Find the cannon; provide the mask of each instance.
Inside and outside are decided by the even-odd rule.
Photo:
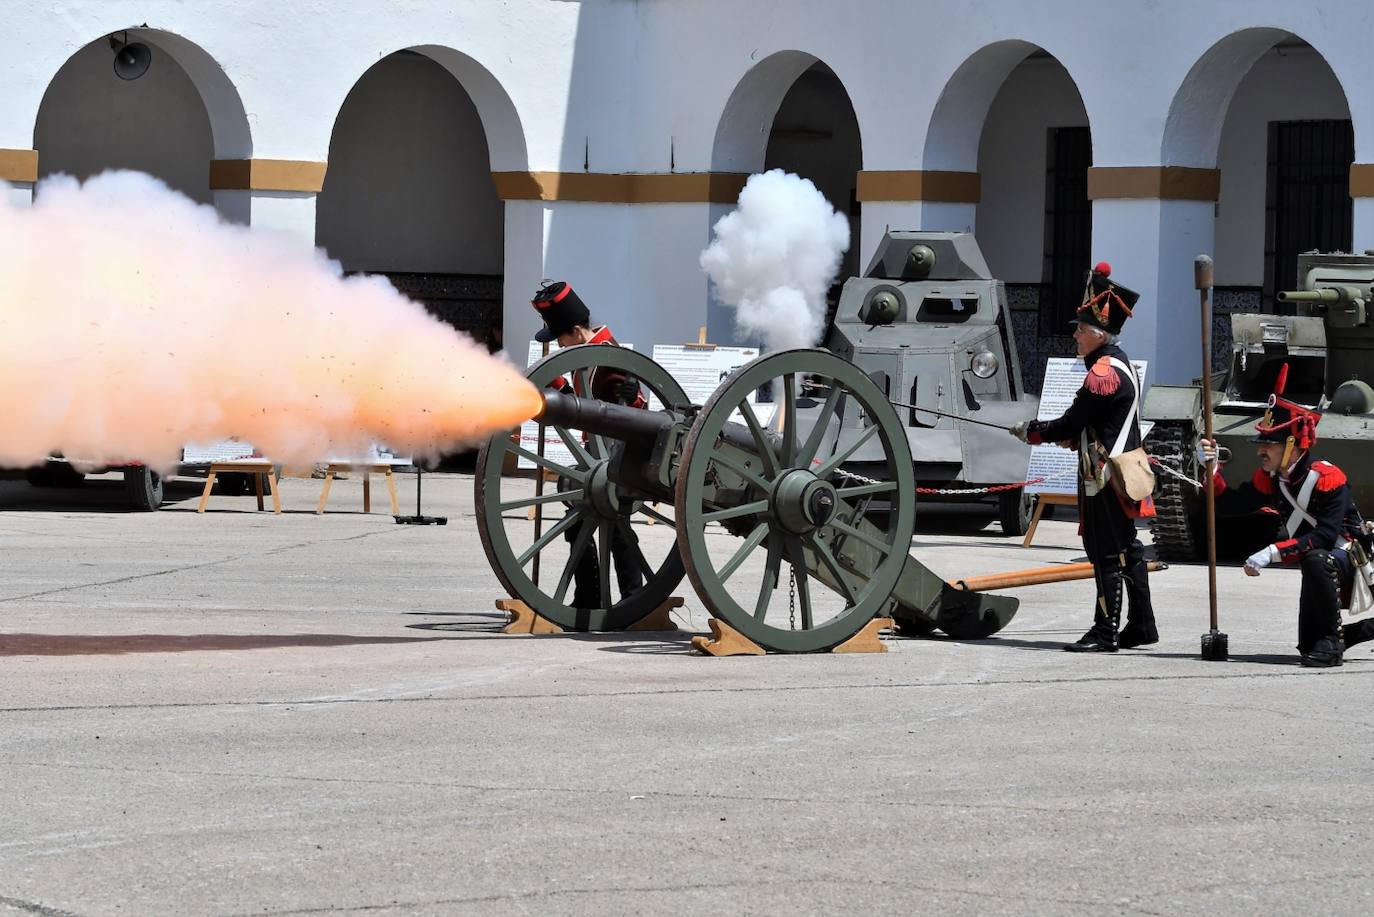
[[[910,555],[917,492],[906,428],[879,385],[853,364],[826,350],[791,350],[764,355],[734,371],[703,405],[690,404],[675,379],[652,359],[628,349],[587,344],[558,351],[531,367],[527,378],[545,393],[539,422],[554,431],[568,453],[556,459],[504,432],[493,437],[479,450],[475,472],[476,512],[481,542],[495,574],[510,595],[566,630],[610,631],[628,628],[659,608],[687,578],[706,611],[763,648],[780,653],[830,650],[854,636],[875,617],[891,616],[905,635],[929,635],[937,629],[961,640],[986,637],[1005,627],[1017,610],[1017,599],[956,589]],[[636,409],[548,390],[555,379],[573,379],[576,391],[591,391],[590,376],[602,368],[622,371],[646,389],[657,409]],[[575,607],[571,592],[577,568],[595,557],[601,607]],[[611,567],[616,560],[637,567],[644,585],[621,592]],[[841,467],[861,449],[867,457],[863,478]],[[539,470],[534,479],[510,473],[518,456]]]

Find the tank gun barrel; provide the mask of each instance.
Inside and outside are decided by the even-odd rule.
[[[1345,286],[1331,286],[1308,291],[1280,291],[1275,295],[1279,301],[1286,302],[1321,304],[1346,304],[1363,298],[1359,290],[1353,287]]]

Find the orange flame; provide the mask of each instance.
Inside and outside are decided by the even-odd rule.
[[[183,445],[238,437],[276,461],[295,464],[364,455],[373,441],[419,457],[472,444],[500,430],[514,427],[541,408],[539,394],[518,371],[398,293],[383,278],[342,277],[339,266],[294,237],[221,223],[213,208],[196,205],[145,174],[106,173],[81,184],[64,176],[41,183],[32,210],[0,206],[0,251],[6,252],[7,279],[0,291],[0,392],[4,421],[0,431],[0,465],[28,466],[55,452],[97,465],[138,460],[166,470],[176,466]]]

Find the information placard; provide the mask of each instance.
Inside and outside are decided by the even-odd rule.
[[[250,443],[229,439],[207,444],[189,444],[183,448],[182,464],[189,465],[211,464],[217,462],[243,462],[260,461],[267,465],[271,462],[260,454]]]
[[[669,372],[682,387],[691,403],[704,404],[719,386],[734,370],[757,357],[760,352],[754,348],[690,345],[660,345],[653,347],[653,359]],[[650,398],[650,409],[661,409],[656,399]]]
[[[757,348],[690,345],[654,345],[653,358],[671,374],[683,388],[691,403],[700,405],[706,402],[731,373],[758,357],[760,352]],[[758,391],[750,392],[746,399],[753,407],[759,423],[765,427],[773,423],[776,412],[776,404],[758,402]],[[746,421],[737,409],[731,416],[731,421],[742,424]],[[650,409],[659,407],[655,399],[651,399]]]
[[[1045,477],[1052,478],[1041,483],[1028,485],[1025,489],[1028,494],[1047,493],[1073,495],[1077,493],[1077,442],[1069,450],[1054,444],[1032,445],[1028,475],[1029,480]],[[1047,362],[1037,416],[1038,420],[1051,420],[1060,417],[1070,406],[1077,391],[1081,388],[1087,371],[1081,358],[1050,358]],[[1134,360],[1132,362],[1143,390],[1148,361]],[[1142,436],[1148,431],[1148,426],[1142,423]]]
[[[331,457],[327,463],[336,464],[373,465],[408,466],[412,464],[412,457],[399,455],[385,446],[373,443],[361,457]]]

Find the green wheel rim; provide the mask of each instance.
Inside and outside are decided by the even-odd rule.
[[[915,481],[905,429],[880,388],[852,364],[825,350],[790,350],[761,357],[734,372],[707,402],[685,443],[676,486],[677,527],[688,578],[711,613],[762,647],[779,652],[826,651],[844,642],[887,607],[909,552],[915,514]],[[816,429],[823,431],[832,415],[857,428],[848,442],[879,441],[886,461],[872,484],[850,479],[838,472],[851,450],[848,445],[819,454],[826,438],[818,434],[796,437],[798,410],[795,384],[819,376],[827,393],[815,415]],[[738,507],[721,507],[707,503],[708,479],[714,466],[731,461],[721,453],[721,434],[737,410],[741,411],[760,458],[748,493]],[[775,516],[775,498],[784,478],[804,470],[833,485],[838,502],[829,523],[817,525],[808,535],[798,535]],[[874,548],[881,556],[866,579],[857,580],[841,568],[827,546],[840,536],[854,537],[860,499],[879,495],[890,504]],[[745,404],[749,394],[773,379],[782,379],[780,411],[786,433],[772,449],[760,444],[761,426]],[[741,509],[765,501],[770,509],[757,511],[748,521],[749,534],[725,564],[716,563],[708,548],[707,522],[737,516]],[[816,574],[807,574],[807,553],[846,587],[834,589],[844,606],[825,621],[813,621],[808,611],[817,589],[830,589]],[[742,598],[728,581],[755,550],[767,551],[759,594]],[[789,566],[796,583],[796,600],[801,604],[800,626],[789,620],[785,627],[768,620],[768,610],[780,588],[786,594]]]
[[[551,483],[540,498],[502,499],[503,469],[509,456],[516,452],[554,473],[570,472],[574,490],[590,476],[591,469],[609,457],[615,442],[592,435],[584,445],[578,432],[551,426],[575,454],[572,466],[546,458],[513,443],[508,432],[495,435],[480,448],[475,471],[475,507],[481,543],[496,577],[513,598],[520,599],[537,613],[567,630],[603,631],[624,629],[645,618],[668,598],[682,580],[684,570],[677,542],[656,565],[638,545],[634,550],[644,578],[644,587],[610,605],[611,534],[628,520],[599,517],[587,501],[573,497],[569,508]],[[600,345],[585,345],[558,350],[530,368],[526,378],[541,389],[560,377],[583,376],[583,391],[590,390],[586,382],[591,370],[602,367],[621,370],[636,378],[664,405],[684,404],[689,400],[676,380],[650,358],[625,348]],[[603,607],[581,610],[569,604],[572,592],[572,569],[581,551],[594,551],[600,568]],[[573,541],[567,561],[544,567],[537,586],[532,575],[534,559],[564,542],[562,535],[570,526],[569,515],[595,523],[590,533]],[[543,546],[537,549],[526,513],[537,501],[554,510],[566,506],[563,519],[546,521],[542,532]],[[628,518],[654,519],[671,530],[675,521],[650,506],[634,500]]]

